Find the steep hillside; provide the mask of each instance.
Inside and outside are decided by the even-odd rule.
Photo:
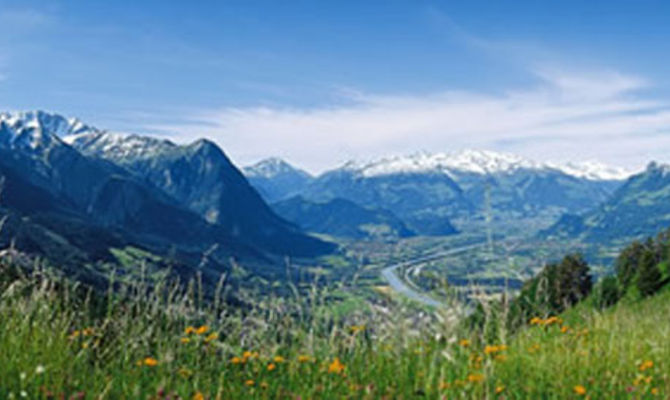
[[[303,234],[295,227],[275,215],[219,149],[211,143],[202,141],[184,147],[152,138],[111,136],[119,146],[110,148],[109,160],[98,154],[83,152],[67,143],[74,138],[104,138],[109,134],[61,116],[40,111],[0,115],[0,178],[3,188],[0,198],[1,215],[6,216],[1,244],[6,247],[11,241],[23,250],[33,252],[62,265],[74,260],[79,265],[92,265],[117,259],[111,250],[129,246],[143,249],[173,259],[173,265],[184,263],[194,267],[203,267],[203,253],[209,254],[204,271],[217,279],[231,258],[242,259],[262,274],[261,264],[270,265],[268,257],[318,255],[332,250],[332,246]]]
[[[670,166],[651,163],[645,171],[630,178],[606,201],[599,206],[579,216],[564,217],[542,234],[546,237],[576,237],[595,242],[604,242],[614,240],[626,240],[632,238],[638,238],[651,235],[670,226]]]

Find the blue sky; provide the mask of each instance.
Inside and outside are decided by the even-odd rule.
[[[362,159],[420,151],[446,151],[467,148],[486,148],[557,161],[594,159],[638,169],[651,159],[670,162],[670,3],[645,1],[514,1],[218,1],[214,2],[124,1],[0,1],[0,110],[45,109],[76,117],[104,129],[163,135],[184,143],[204,135],[218,142],[239,165],[268,156],[279,155],[314,172],[335,166],[350,158]]]

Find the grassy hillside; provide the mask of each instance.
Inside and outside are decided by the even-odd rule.
[[[166,283],[149,294],[141,283],[123,287],[119,292],[100,297],[40,272],[25,277],[6,264],[0,268],[0,316],[4,329],[0,330],[0,398],[214,399],[261,398],[313,398],[328,399],[357,398],[504,398],[508,399],[547,398],[666,398],[670,393],[670,322],[670,291],[667,287],[658,294],[641,301],[630,296],[602,313],[585,300],[556,319],[538,315],[532,324],[513,334],[500,329],[495,339],[486,342],[457,322],[456,316],[443,309],[430,314],[419,314],[398,303],[385,302],[338,319],[328,311],[329,292],[315,292],[292,299],[268,298],[247,309],[232,309],[217,303],[204,304],[198,295],[197,281],[184,292]]]

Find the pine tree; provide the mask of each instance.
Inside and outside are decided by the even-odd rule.
[[[653,294],[660,289],[661,285],[662,274],[660,270],[655,256],[652,251],[647,250],[642,255],[638,267],[637,286],[642,296],[645,297]]]
[[[639,241],[635,241],[624,249],[617,258],[615,267],[618,278],[624,292],[633,281],[641,257],[644,252],[644,246]]]

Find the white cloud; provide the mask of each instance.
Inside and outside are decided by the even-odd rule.
[[[356,93],[350,105],[312,108],[267,107],[227,108],[196,113],[191,116],[191,122],[168,126],[162,125],[148,127],[167,132],[175,141],[189,141],[198,136],[208,137],[216,141],[239,164],[246,164],[263,157],[278,155],[313,171],[331,168],[350,158],[367,158],[425,150],[435,152],[468,148],[483,148],[514,152],[537,159],[558,161],[594,159],[630,167],[640,167],[652,158],[663,160],[664,154],[670,154],[670,107],[666,101],[644,97],[640,91],[649,85],[644,79],[614,72],[567,73],[558,69],[543,68],[536,71],[539,81],[534,87],[511,90],[503,94],[445,91],[423,96],[380,96]]]

